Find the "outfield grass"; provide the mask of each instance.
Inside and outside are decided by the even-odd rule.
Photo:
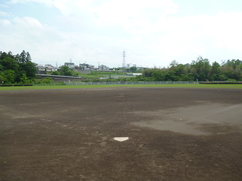
[[[0,87],[0,91],[20,90],[29,90],[52,89],[67,89],[86,88],[99,88],[118,87],[164,87],[183,88],[219,88],[238,89],[242,89],[242,84],[214,84],[210,85],[206,84],[148,84],[146,85],[68,85],[50,86],[31,86],[13,87]]]

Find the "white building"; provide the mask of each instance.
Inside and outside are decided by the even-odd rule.
[[[110,68],[105,65],[99,65],[98,68],[98,70],[105,70],[106,71],[110,69]]]
[[[94,65],[90,65],[85,63],[81,64],[79,64],[79,69],[82,70],[94,70]]]
[[[69,67],[70,69],[74,69],[75,67],[74,63],[68,62],[67,61],[64,65]]]
[[[132,76],[138,76],[143,74],[141,73],[128,73],[125,75]]]
[[[53,66],[50,64],[45,64],[46,71],[49,72],[57,71],[58,69],[58,68]]]

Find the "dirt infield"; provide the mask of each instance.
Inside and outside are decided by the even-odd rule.
[[[161,180],[178,181],[193,180],[206,181],[210,180],[217,181],[242,181],[242,90],[224,89],[149,88],[119,88],[48,90],[0,91],[0,180],[20,180],[29,181],[36,180],[43,181],[52,180],[121,181],[127,180],[148,181],[156,181]],[[128,141],[120,142],[116,141],[113,137],[129,137]]]

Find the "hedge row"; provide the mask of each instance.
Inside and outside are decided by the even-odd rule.
[[[198,82],[201,84],[242,84],[242,82],[229,82],[223,81],[225,82]]]
[[[34,86],[31,84],[3,84],[1,85],[0,83],[0,87],[4,87],[17,86]]]

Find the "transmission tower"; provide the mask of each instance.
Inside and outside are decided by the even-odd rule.
[[[124,70],[126,66],[125,65],[125,51],[123,51],[123,68]]]

